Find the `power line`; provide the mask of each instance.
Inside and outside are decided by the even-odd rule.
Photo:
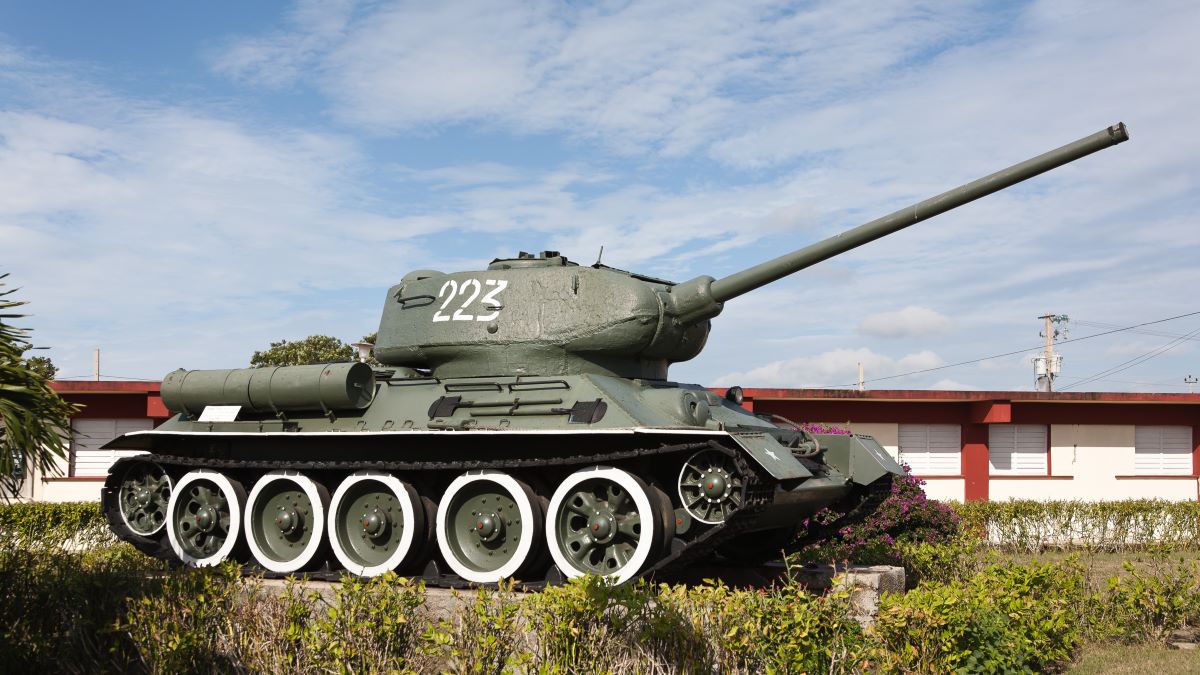
[[[1114,329],[1119,327],[1118,325],[1082,320],[1071,319],[1071,324],[1079,326]],[[1129,332],[1159,337],[1175,338],[1184,337],[1177,334],[1169,333],[1161,331],[1132,329]],[[1193,340],[1200,341],[1200,337],[1187,338]]]
[[[988,360],[1021,354],[1034,350],[1041,349],[1042,345],[965,361],[888,376],[864,380],[864,382],[877,382],[905,377],[983,362]],[[1135,329],[1187,317],[1200,315],[1200,310],[1153,321],[1137,324],[1077,338],[1062,339],[1058,344],[1084,341],[1094,338]],[[859,385],[857,381],[853,383],[837,385],[826,385],[818,388],[832,388],[855,387]],[[1197,332],[1194,332],[1184,337],[1188,339]]]
[[[1200,328],[1186,335],[1178,337],[1165,345],[1161,346],[1106,370],[1066,386],[1063,389],[1084,385],[1097,380],[1105,376],[1118,373],[1138,365],[1169,351],[1195,336],[1200,334]]]

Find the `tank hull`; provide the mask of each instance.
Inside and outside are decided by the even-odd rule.
[[[306,571],[377,573],[372,557],[339,556],[337,542],[363,536],[358,512],[338,517],[339,493],[370,482],[388,505],[404,506],[402,490],[384,485],[393,480],[412,492],[410,515],[403,522],[415,542],[391,569],[425,576],[433,583],[489,582],[501,567],[471,559],[470,546],[483,550],[487,494],[528,515],[507,517],[509,530],[522,520],[521,541],[533,540],[528,557],[508,575],[534,581],[613,569],[619,580],[674,571],[692,560],[709,558],[733,537],[758,530],[791,530],[821,508],[863,497],[902,469],[878,460],[872,473],[847,460],[870,452],[835,452],[837,465],[804,433],[775,426],[714,393],[697,386],[592,375],[550,378],[378,378],[368,407],[336,411],[265,411],[250,405],[211,421],[191,397],[188,408],[153,431],[131,432],[109,446],[148,453],[115,464],[103,492],[104,507],[115,532],[149,554],[199,565],[230,558],[279,574]],[[192,491],[156,510],[165,525],[153,533],[131,525],[141,516],[129,484],[143,482],[150,466],[174,486],[183,483]],[[225,500],[226,531],[200,532],[196,522]],[[308,522],[308,539],[292,541],[271,518],[289,516]],[[602,554],[559,562],[583,531]],[[652,535],[627,533],[629,541],[617,545],[619,524],[655,522]],[[585,520],[569,502],[553,509],[556,499],[595,500],[595,513]],[[636,510],[615,505],[614,490],[646,503]],[[614,535],[604,548],[604,528],[612,526]],[[464,530],[451,521],[475,518]]]

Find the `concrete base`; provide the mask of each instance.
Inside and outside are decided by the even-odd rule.
[[[851,617],[866,626],[873,622],[878,612],[880,597],[882,593],[903,593],[905,588],[905,572],[902,567],[884,566],[859,566],[809,565],[787,569],[781,564],[756,567],[731,568],[727,567],[698,567],[690,569],[687,578],[676,578],[671,581],[696,584],[705,578],[723,580],[731,586],[765,587],[774,584],[789,574],[804,587],[815,593],[836,589],[848,588],[851,593]],[[426,590],[426,603],[423,611],[431,618],[450,618],[459,607],[474,602],[475,592],[469,588],[454,590],[429,586]],[[306,584],[308,589],[318,591],[329,600],[333,599],[333,582],[309,580]],[[286,582],[280,580],[263,580],[264,588],[282,588]]]
[[[851,616],[865,626],[872,624],[878,613],[880,597],[884,593],[903,593],[905,589],[905,571],[903,567],[889,566],[856,566],[844,567],[827,565],[809,565],[791,570],[791,574],[809,589],[814,591],[847,588],[851,591]]]

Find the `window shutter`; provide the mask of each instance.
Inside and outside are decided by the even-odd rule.
[[[900,424],[899,429],[899,461],[908,464],[915,475],[961,475],[961,427],[957,425],[938,425]]]
[[[989,458],[990,472],[995,475],[1048,475],[1047,440],[1045,425],[994,424],[989,426]]]
[[[101,477],[106,476],[111,465],[119,458],[142,454],[142,451],[128,450],[102,450],[102,446],[121,435],[131,431],[153,429],[153,421],[147,418],[138,419],[75,419],[72,424],[72,476],[85,477]]]
[[[1185,426],[1137,426],[1135,432],[1135,474],[1150,475],[1191,475],[1193,469],[1192,462],[1192,428]]]

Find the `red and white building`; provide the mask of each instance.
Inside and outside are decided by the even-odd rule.
[[[923,479],[931,498],[961,500],[1002,500],[1012,498],[1107,500],[1134,498],[1200,500],[1200,394],[979,392],[910,390],[870,391],[746,388],[744,405],[760,415],[779,415],[792,421],[830,424],[871,435]],[[60,381],[52,385],[65,399],[86,406],[73,419],[70,455],[61,464],[62,476],[34,476],[23,485],[23,498],[51,501],[97,500],[108,468],[123,452],[99,449],[109,440],[130,430],[153,428],[171,416],[162,403],[159,382],[97,381]]]
[[[154,428],[172,416],[161,401],[160,382],[108,381],[53,381],[50,386],[66,400],[84,406],[72,419],[69,456],[59,461],[59,475],[36,475],[26,480],[20,491],[20,497],[38,501],[97,501],[110,465],[119,457],[136,453],[99,449],[107,442],[129,431]]]
[[[840,426],[875,437],[891,454],[910,466],[914,474],[926,480],[926,492],[933,498],[951,500],[1005,500],[1011,498],[1105,500],[1156,498],[1172,500],[1200,500],[1200,394],[1159,394],[1127,393],[886,390],[864,391],[797,389],[745,389],[745,404],[758,414],[779,415],[797,422],[816,422]]]

